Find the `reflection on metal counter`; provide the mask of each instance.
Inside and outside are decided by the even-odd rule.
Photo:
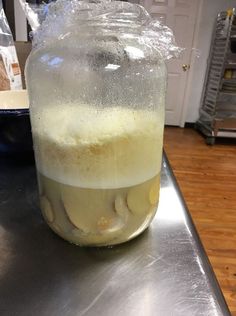
[[[93,316],[97,315],[108,316],[112,315],[121,316],[155,316],[226,316],[230,314],[222,294],[180,193],[166,158],[164,158],[162,169],[162,179],[160,203],[156,217],[150,228],[139,237],[132,241],[112,248],[80,248],[63,241],[50,230],[43,220],[39,210],[34,166],[14,164],[1,160],[0,165],[0,312],[1,316],[15,315],[19,316],[23,315],[46,316],[51,315],[62,316]]]

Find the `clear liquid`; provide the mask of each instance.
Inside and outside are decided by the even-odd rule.
[[[80,245],[101,246],[118,244],[133,238],[142,232],[148,226],[155,214],[157,207],[159,198],[160,174],[140,184],[132,186],[114,189],[98,189],[82,188],[61,183],[47,177],[38,172],[38,178],[40,190],[40,200],[42,212],[45,219],[51,228],[59,235],[63,238],[73,243]]]

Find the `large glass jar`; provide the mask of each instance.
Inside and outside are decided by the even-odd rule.
[[[45,219],[54,232],[70,242],[80,245],[100,246],[118,244],[134,238],[147,228],[156,213],[159,196],[163,135],[165,95],[166,87],[166,69],[164,61],[156,48],[140,40],[140,30],[115,19],[113,25],[88,21],[68,31],[66,25],[64,35],[59,38],[47,41],[35,48],[29,56],[26,69],[27,86],[30,100],[30,111],[39,186],[41,209]]]

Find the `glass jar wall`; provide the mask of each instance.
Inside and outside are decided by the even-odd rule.
[[[151,222],[157,209],[159,195],[162,152],[166,79],[166,69],[164,60],[156,49],[140,40],[139,30],[118,23],[109,28],[105,25],[93,24],[89,21],[78,29],[68,32],[65,27],[65,35],[59,39],[47,42],[35,48],[29,57],[26,69],[27,86],[29,94],[31,120],[38,177],[41,209],[44,217],[50,227],[59,235],[70,242],[80,245],[101,246],[122,243],[140,234]]]

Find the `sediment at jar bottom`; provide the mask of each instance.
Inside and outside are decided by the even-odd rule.
[[[150,223],[156,212],[159,198],[160,178],[159,174],[144,182],[136,185],[122,188],[112,189],[92,189],[82,188],[61,183],[49,178],[38,172],[38,178],[40,190],[40,202],[43,215],[48,224],[58,235],[67,240],[78,245],[101,246],[113,245],[121,243],[131,239],[140,234]]]

